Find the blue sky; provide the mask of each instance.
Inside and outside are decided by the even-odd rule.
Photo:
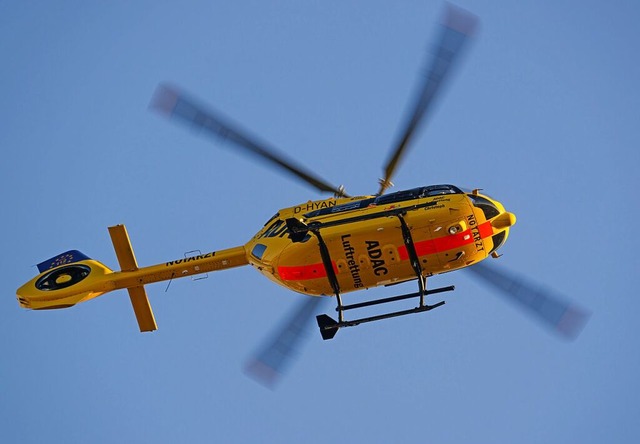
[[[182,87],[334,183],[343,183],[352,194],[374,193],[385,159],[415,88],[442,11],[442,3],[426,1],[389,2],[187,1],[175,5],[163,2],[5,2],[0,5],[1,148],[0,181],[3,198],[0,321],[0,440],[4,442],[323,442],[333,439],[367,442],[550,442],[638,442],[640,431],[637,274],[639,270],[634,224],[638,218],[639,104],[640,7],[633,1],[494,2],[477,0],[459,3],[479,16],[482,28],[462,64],[394,180],[397,189],[444,182],[485,189],[519,217],[498,265],[523,273],[592,310],[591,321],[576,342],[561,341],[463,272],[433,278],[431,285],[457,285],[443,309],[340,331],[334,340],[325,342],[310,328],[306,347],[276,390],[266,390],[241,372],[254,350],[301,297],[276,286],[248,267],[215,274],[202,281],[181,280],[147,287],[160,329],[152,334],[139,334],[126,293],[117,292],[67,310],[34,313],[18,308],[14,290],[37,273],[34,264],[74,247],[116,269],[117,263],[106,227],[126,223],[140,265],[150,265],[178,258],[190,250],[210,251],[244,244],[277,209],[322,197],[314,191],[148,111],[147,106],[157,84],[166,80]],[[387,296],[398,289],[382,289],[358,296]]]

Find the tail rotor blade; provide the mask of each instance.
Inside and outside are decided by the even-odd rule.
[[[477,17],[465,10],[452,5],[448,5],[440,36],[428,68],[426,77],[416,98],[411,113],[405,122],[399,138],[393,149],[385,167],[384,178],[380,180],[379,196],[392,185],[391,180],[400,161],[405,154],[412,138],[421,124],[425,122],[427,114],[433,105],[459,59],[467,42],[474,33],[478,22]]]
[[[550,289],[542,287],[512,272],[497,268],[482,262],[467,268],[486,283],[517,304],[555,332],[568,339],[575,339],[580,333],[588,321],[590,313],[586,310],[573,303],[567,301],[564,297]]]
[[[175,88],[165,85],[160,85],[157,89],[149,107],[172,118],[179,119],[193,128],[215,137],[232,143],[247,152],[295,176],[301,180],[321,191],[332,193],[337,196],[346,196],[342,187],[337,187],[330,184],[289,160],[283,155],[227,121],[212,111],[199,104]]]

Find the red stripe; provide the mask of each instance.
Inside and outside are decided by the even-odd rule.
[[[470,228],[469,230],[453,235],[448,235],[438,238],[416,242],[415,245],[417,255],[422,256],[439,253],[474,243],[473,235]],[[326,271],[322,263],[297,266],[282,266],[278,267],[278,273],[283,281],[299,281],[326,277]],[[479,236],[483,239],[493,236],[493,229],[489,221],[478,225]],[[408,254],[406,246],[403,245],[397,249],[401,260],[408,260]],[[332,262],[333,268],[337,275],[338,271],[335,262]]]
[[[287,281],[292,280],[296,281],[314,279],[326,277],[327,275],[326,271],[322,263],[318,263],[316,264],[297,266],[282,266],[278,267],[278,274],[280,275],[281,279]],[[337,275],[337,268],[335,262],[331,263]]]
[[[422,256],[439,253],[474,243],[473,235],[471,229],[465,231],[454,235],[449,235],[442,237],[423,241],[415,242],[415,248],[418,256]],[[493,229],[489,221],[478,226],[478,231],[481,238],[484,239],[493,235]],[[408,260],[408,253],[405,245],[398,248],[399,255],[401,260]]]
[[[479,230],[481,238],[484,239],[493,236],[493,228],[490,221],[486,221],[485,223],[479,225]]]

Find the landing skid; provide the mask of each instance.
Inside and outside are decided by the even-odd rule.
[[[404,218],[406,212],[402,211],[392,215],[399,219],[403,240],[407,250],[411,264],[418,282],[418,292],[387,298],[379,299],[351,305],[343,305],[342,300],[340,286],[334,270],[328,248],[320,232],[320,226],[309,226],[295,219],[288,219],[287,224],[292,242],[300,242],[310,232],[314,234],[318,240],[319,250],[328,279],[336,297],[337,302],[338,322],[325,314],[317,316],[317,321],[323,340],[332,339],[340,328],[354,326],[364,323],[416,313],[426,312],[445,304],[444,300],[433,305],[425,304],[425,296],[432,294],[455,290],[453,286],[446,287],[430,290],[426,290],[426,280],[414,244],[410,228]],[[348,310],[377,305],[408,299],[415,297],[419,298],[419,306],[411,309],[387,313],[375,316],[348,321],[344,320],[344,312]]]
[[[338,305],[337,309],[340,321],[337,321],[325,314],[320,315],[316,317],[320,332],[324,340],[332,339],[340,328],[356,326],[360,324],[391,318],[417,313],[426,312],[445,304],[445,300],[432,305],[428,305],[424,303],[424,296],[450,291],[454,291],[455,286],[449,286],[430,290],[426,290],[413,293],[348,305]],[[412,309],[398,311],[386,313],[380,315],[351,320],[343,320],[343,313],[344,311],[403,300],[415,297],[420,297],[420,305]]]

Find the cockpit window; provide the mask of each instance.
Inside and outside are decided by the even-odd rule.
[[[476,195],[472,194],[468,194],[468,196],[472,201],[474,206],[481,209],[484,214],[486,219],[488,220],[500,214],[500,213],[496,206],[489,200],[481,196]]]
[[[492,235],[493,247],[489,254],[493,253],[496,250],[500,247],[501,247],[505,240],[506,236],[506,231],[503,231],[499,233],[493,236]]]

